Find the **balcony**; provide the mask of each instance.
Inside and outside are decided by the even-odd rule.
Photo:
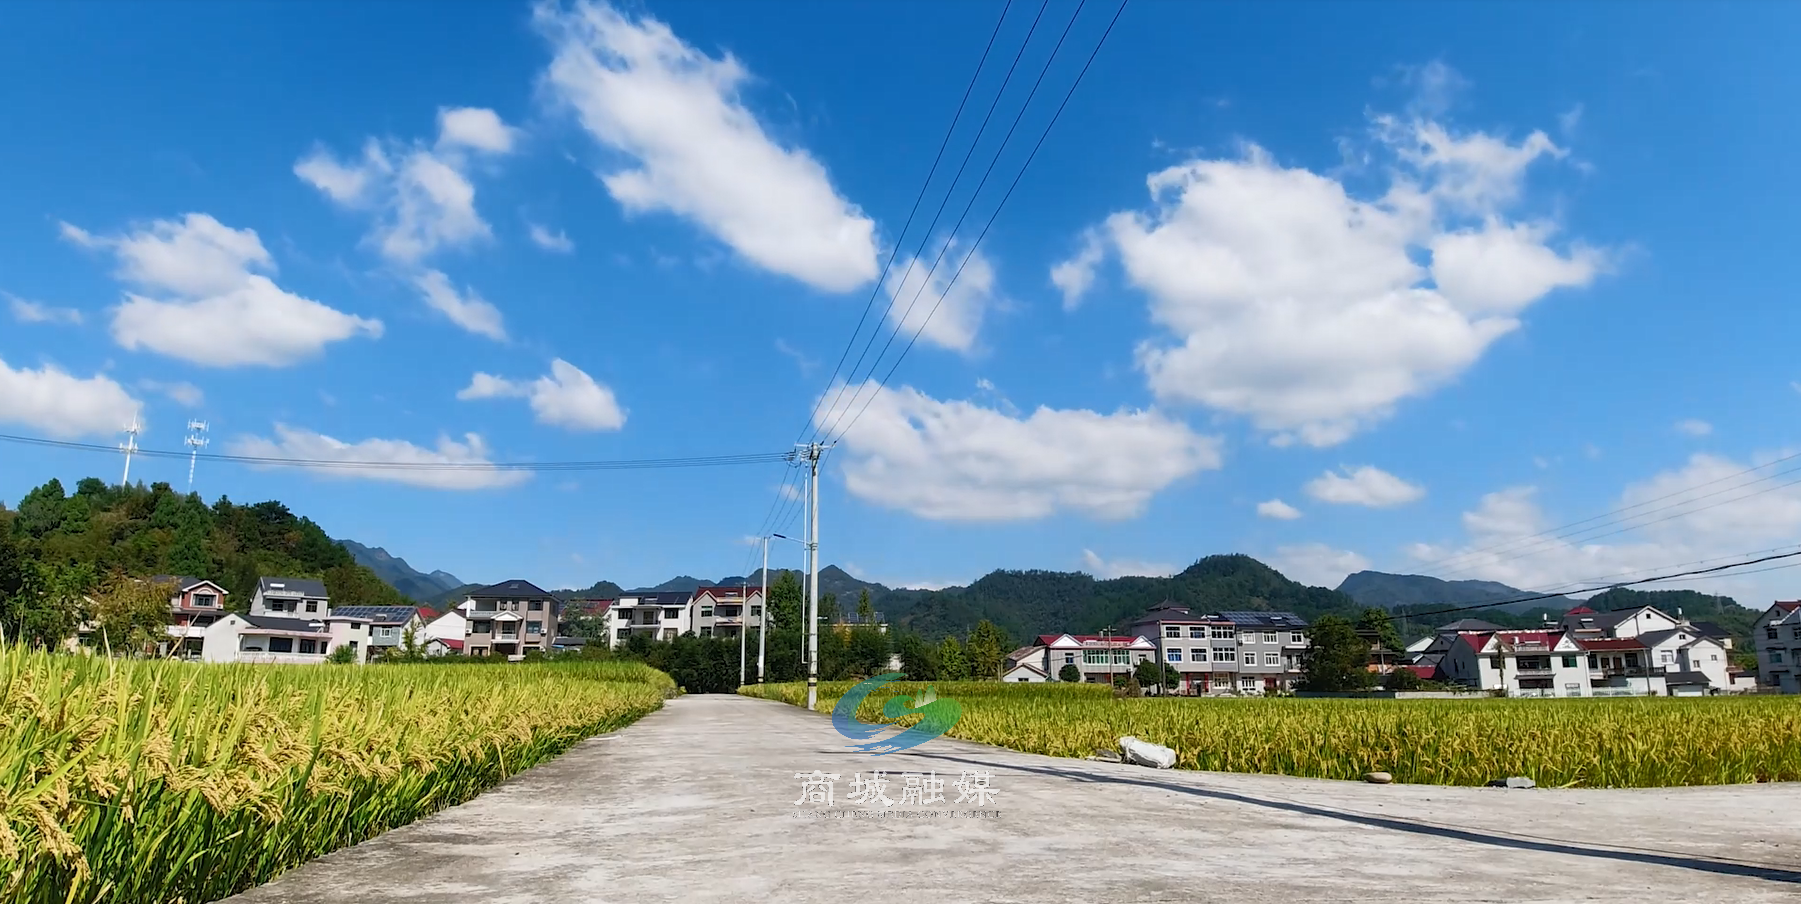
[[[1516,667],[1509,671],[1513,674],[1521,678],[1549,678],[1553,676],[1554,672],[1553,668],[1549,666],[1541,667]]]

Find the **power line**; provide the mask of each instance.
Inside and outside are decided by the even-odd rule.
[[[919,338],[969,262],[973,257],[1001,212],[1012,196],[1065,109],[1106,42],[1130,0],[1121,0],[1120,4],[1080,71],[1072,83],[1010,185],[991,215],[951,279],[939,294],[938,299],[893,364],[879,382],[875,390],[847,425],[836,434],[838,438],[844,437],[860,418],[891,378]],[[831,440],[831,432],[837,423],[842,422],[842,411],[832,426],[826,428],[821,439]],[[1041,83],[1057,53],[1057,49],[1053,49],[1052,53],[1039,77]],[[1020,113],[1012,125],[1016,128],[1031,100],[1029,95],[1026,104],[1022,105]],[[1076,14],[1071,17],[1070,26],[1066,26],[1063,37],[1067,37],[1069,30],[1081,12],[1079,5]],[[860,385],[852,397],[850,404],[854,405],[857,397],[863,391]],[[930,273],[920,289],[930,282]],[[1062,46],[1063,38],[1059,38],[1058,49]],[[1033,88],[1034,95],[1038,87],[1036,83]],[[882,356],[877,356],[878,367]],[[1007,138],[1012,136],[1011,127]],[[997,151],[996,160],[1001,156]],[[901,323],[907,318],[904,314]],[[883,351],[884,356],[886,352],[886,345]],[[1006,142],[1002,144],[1003,150]],[[844,410],[848,410],[848,404]]]
[[[1639,508],[1689,493],[1694,490],[1735,479],[1786,462],[1801,458],[1801,452],[1796,452],[1773,460],[1720,478],[1587,518],[1560,525],[1526,537],[1509,539],[1489,546],[1454,554],[1438,560],[1422,563],[1421,568],[1444,567],[1449,563],[1488,552],[1507,551],[1507,547],[1519,548],[1539,538],[1546,538],[1569,529],[1603,519],[1610,519]]]
[[[1801,477],[1787,482],[1691,509],[1676,512],[1663,517],[1625,526],[1608,532],[1581,537],[1575,541],[1584,543],[1640,529],[1786,488],[1801,483]],[[1541,553],[1552,548],[1551,544],[1561,540],[1568,542],[1580,535],[1621,523],[1628,518],[1606,522],[1566,534],[1546,538],[1531,546],[1524,547],[1514,555],[1503,558],[1477,561],[1454,569],[1447,574],[1466,573],[1478,568]],[[1801,465],[1759,479],[1644,511],[1629,517],[1637,518],[1687,505],[1800,471]],[[1669,495],[1681,495],[1692,489]]]
[[[1645,584],[1680,580],[1715,574],[1742,567],[1801,556],[1801,549],[1789,552],[1769,555],[1733,563],[1671,574],[1614,583],[1559,593],[1541,593],[1506,599],[1481,601],[1469,604],[1455,604],[1448,608],[1387,614],[1385,620],[1441,615],[1559,598],[1572,594],[1599,592]]]
[[[646,459],[529,462],[446,461],[409,462],[343,459],[315,459],[206,453],[135,448],[133,455],[156,458],[188,458],[261,467],[301,467],[313,469],[338,469],[416,471],[594,471],[726,466],[780,461],[792,453],[784,452]],[[32,446],[115,454],[120,450],[104,445],[1,434],[0,441]]]
[[[886,277],[905,242],[906,236],[923,200],[968,102],[1010,10],[1012,0],[1008,0],[994,28],[955,112],[953,119],[943,138],[929,170],[887,261],[878,277],[856,326],[831,374],[826,383],[828,391],[833,384],[871,311],[875,301],[881,292]],[[815,402],[814,407],[796,438],[797,443],[805,435],[826,395],[823,391]],[[991,105],[971,145],[971,152],[979,141],[994,111],[995,106]],[[1020,61],[1017,55],[1002,84],[1002,92]],[[946,194],[947,200],[962,175],[961,165]],[[879,324],[872,332],[869,343],[865,345],[865,354],[879,329]],[[938,221],[936,215],[931,225],[926,228],[927,239]],[[862,359],[861,355],[852,368],[852,373],[860,366]],[[1037,15],[1042,16],[1048,0]],[[962,164],[966,165],[969,159],[966,155]],[[942,213],[944,207],[941,203],[938,213]],[[1001,95],[997,91],[996,104]],[[1031,31],[1026,37],[1029,44]],[[1037,22],[1035,18],[1033,25],[1035,30]],[[1025,47],[1022,43],[1021,55]],[[833,405],[838,399],[834,398]]]

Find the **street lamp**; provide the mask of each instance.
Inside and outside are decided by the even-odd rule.
[[[761,538],[763,549],[763,565],[761,574],[762,584],[762,611],[759,619],[758,684],[766,683],[766,632],[771,610],[768,589],[768,549],[770,539],[780,539],[799,543],[799,541],[778,533],[772,533]]]

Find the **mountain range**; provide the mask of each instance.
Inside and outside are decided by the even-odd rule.
[[[1250,556],[1210,555],[1171,577],[1123,577],[1101,580],[1085,573],[1036,570],[997,570],[967,585],[934,590],[895,588],[858,579],[834,564],[819,571],[820,593],[834,595],[840,607],[849,610],[864,591],[887,622],[934,640],[950,635],[965,636],[983,619],[996,624],[1017,643],[1046,633],[1095,633],[1104,628],[1122,629],[1151,607],[1168,601],[1201,612],[1236,611],[1290,611],[1310,620],[1329,614],[1355,620],[1366,608],[1380,608],[1403,616],[1403,633],[1418,637],[1440,623],[1463,617],[1478,618],[1511,628],[1535,628],[1582,602],[1564,597],[1519,603],[1508,601],[1534,595],[1500,583],[1365,571],[1350,575],[1335,589],[1304,586]],[[1757,613],[1725,597],[1712,597],[1690,591],[1634,591],[1621,589],[1597,597],[1588,604],[1610,609],[1652,604],[1673,612],[1680,607],[1689,618],[1714,620],[1735,635],[1747,636]],[[402,593],[427,605],[443,605],[476,588],[443,571],[422,573],[383,550],[341,540],[356,559]],[[685,574],[637,591],[691,591],[702,586],[762,585],[761,571],[709,581]],[[612,599],[631,592],[608,580],[583,588],[550,591],[564,599]],[[771,583],[786,570],[770,570]]]

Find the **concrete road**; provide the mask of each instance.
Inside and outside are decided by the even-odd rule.
[[[232,900],[251,904],[323,902],[844,902],[1269,902],[1355,901],[1552,902],[1596,901],[1801,902],[1801,784],[1649,790],[1531,790],[1375,785],[1278,777],[1170,771],[1042,757],[939,738],[909,752],[878,757],[849,750],[825,717],[777,703],[725,696],[688,696],[617,734],[595,738],[467,803],[313,862]],[[946,803],[901,806],[902,773],[934,773],[945,780]],[[997,794],[977,818],[952,787],[962,771],[987,770]],[[847,802],[853,775],[885,770],[893,809]],[[796,772],[838,772],[832,808],[795,806],[802,789]]]

